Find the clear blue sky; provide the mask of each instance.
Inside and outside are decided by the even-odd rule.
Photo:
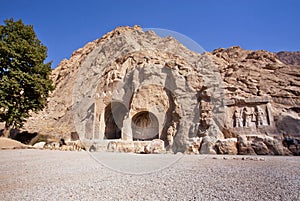
[[[144,28],[160,28],[173,30],[189,37],[202,46],[205,50],[210,51],[220,47],[240,46],[245,49],[263,49],[275,52],[283,50],[294,51],[300,51],[300,1],[296,0],[110,0],[50,0],[0,0],[0,20],[2,25],[4,19],[13,17],[15,20],[22,19],[24,23],[33,25],[38,37],[48,48],[48,59],[53,61],[52,68],[56,66],[63,58],[69,58],[73,51],[81,47],[90,41],[97,39],[107,32],[112,30],[116,27],[127,25],[132,26],[136,24],[140,25]]]

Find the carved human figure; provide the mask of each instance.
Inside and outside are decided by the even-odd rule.
[[[252,114],[253,114],[250,110],[249,108],[245,107],[243,110],[244,124],[245,127],[249,127],[251,126]]]
[[[235,127],[242,127],[242,120],[240,112],[237,108],[234,112],[234,122],[235,120],[234,124],[235,122]]]
[[[263,125],[263,121],[264,113],[261,107],[257,106],[256,108],[257,112],[256,111],[257,121],[257,125],[259,126]]]
[[[174,137],[177,130],[176,129],[176,124],[174,121],[171,126],[168,128],[167,133],[167,138],[169,146],[168,145],[168,149],[170,152],[173,146],[174,138]]]

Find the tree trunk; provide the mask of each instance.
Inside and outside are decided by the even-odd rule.
[[[11,126],[7,125],[5,125],[5,127],[3,131],[3,137],[9,138],[8,137],[10,136]]]

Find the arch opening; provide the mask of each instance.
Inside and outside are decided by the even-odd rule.
[[[123,126],[123,122],[124,118],[128,111],[128,109],[121,103],[117,102],[113,102],[111,103],[105,107],[105,112],[104,116],[105,120],[105,129],[104,138],[107,139],[120,139],[121,137],[121,131]]]
[[[133,140],[137,141],[141,141],[157,139],[159,138],[159,123],[157,117],[152,113],[148,111],[143,111],[136,114],[132,117],[132,122],[131,126],[132,128]]]

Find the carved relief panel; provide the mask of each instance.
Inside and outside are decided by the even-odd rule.
[[[257,128],[265,126],[270,126],[272,121],[272,117],[271,112],[269,101],[264,100],[266,99],[260,100],[253,100],[251,99],[249,100],[245,99],[247,100],[230,101],[228,102],[226,111],[227,115],[227,126],[230,128]]]

